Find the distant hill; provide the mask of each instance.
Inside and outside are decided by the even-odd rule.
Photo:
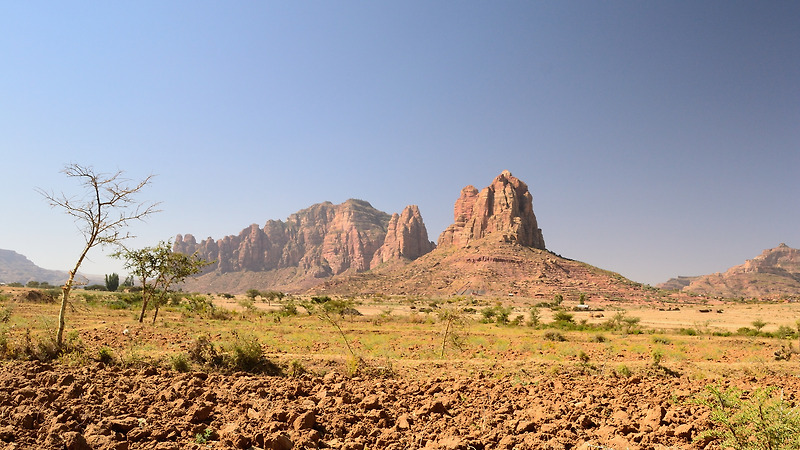
[[[387,265],[364,273],[335,277],[312,289],[317,294],[366,295],[374,294],[427,296],[481,295],[500,297],[517,296],[550,300],[557,293],[575,301],[582,292],[593,299],[643,299],[649,294],[639,285],[619,275],[584,263],[563,258],[546,250],[523,246],[500,239],[498,235],[489,235],[471,242],[469,247],[441,247],[405,265]]]
[[[789,298],[800,298],[800,250],[789,247],[782,243],[776,248],[764,250],[762,254],[740,265],[732,267],[725,272],[693,277],[682,277],[674,278],[657,286],[666,289],[678,289],[683,291],[713,296],[733,298],[768,298],[772,299]]]
[[[68,277],[67,271],[59,271],[44,269],[36,265],[26,257],[13,251],[0,249],[0,282],[7,283],[18,282],[24,284],[31,281],[47,282],[54,285],[59,285],[64,283]]]

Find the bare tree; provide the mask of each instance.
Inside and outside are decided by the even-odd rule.
[[[62,293],[56,342],[59,348],[62,347],[66,305],[78,270],[90,249],[98,245],[117,244],[124,240],[133,236],[123,231],[132,220],[142,220],[151,214],[157,212],[157,203],[144,203],[135,201],[134,196],[150,183],[153,175],[149,175],[141,181],[135,182],[122,177],[122,171],[109,174],[96,172],[92,167],[72,163],[65,166],[62,171],[67,177],[79,179],[85,191],[83,196],[69,197],[63,193],[57,195],[51,191],[47,191],[37,188],[38,192],[45,197],[52,207],[59,207],[67,214],[74,217],[79,230],[85,239],[85,245],[73,269],[69,271],[69,278],[62,287]]]

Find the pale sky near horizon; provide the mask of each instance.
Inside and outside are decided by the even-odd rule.
[[[390,214],[417,203],[433,242],[452,221],[453,205],[463,186],[485,187],[505,168],[530,186],[538,221],[550,251],[620,273],[634,281],[655,284],[674,276],[706,274],[724,270],[781,243],[800,246],[800,1],[603,1],[213,2],[209,1],[71,2],[38,1],[0,3],[0,154],[3,162],[0,248],[16,251],[46,269],[69,270],[84,244],[69,216],[49,207],[34,188],[77,193],[76,186],[59,171],[69,162],[91,165],[102,173],[123,169],[130,178],[158,175],[139,199],[161,202],[162,212],[129,230],[139,237],[130,245],[141,247],[190,233],[199,239],[237,234],[248,225],[286,217],[315,203],[359,198]],[[85,274],[123,273],[121,262],[105,257],[113,250],[97,248],[81,269]]]

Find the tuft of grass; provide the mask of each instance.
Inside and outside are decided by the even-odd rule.
[[[188,356],[186,354],[180,353],[181,354],[174,355],[170,358],[170,362],[173,369],[179,372],[184,373],[191,371],[191,363]]]
[[[615,372],[618,376],[626,378],[630,377],[632,374],[631,370],[624,364],[620,364],[615,370]]]
[[[114,357],[111,349],[107,347],[101,347],[98,352],[98,356],[97,360],[103,364],[109,365],[114,362]]]

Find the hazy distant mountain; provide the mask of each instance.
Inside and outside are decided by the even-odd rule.
[[[29,281],[47,282],[54,285],[59,285],[64,283],[68,277],[67,271],[59,271],[44,269],[36,265],[26,257],[13,251],[9,250],[0,249],[0,282],[7,283],[17,282],[25,284]]]
[[[726,297],[765,298],[800,297],[800,250],[789,247],[785,244],[781,244],[776,248],[764,250],[762,254],[740,265],[732,267],[725,272],[694,277],[682,277],[674,278],[658,286],[662,288],[675,289],[702,294]]]

